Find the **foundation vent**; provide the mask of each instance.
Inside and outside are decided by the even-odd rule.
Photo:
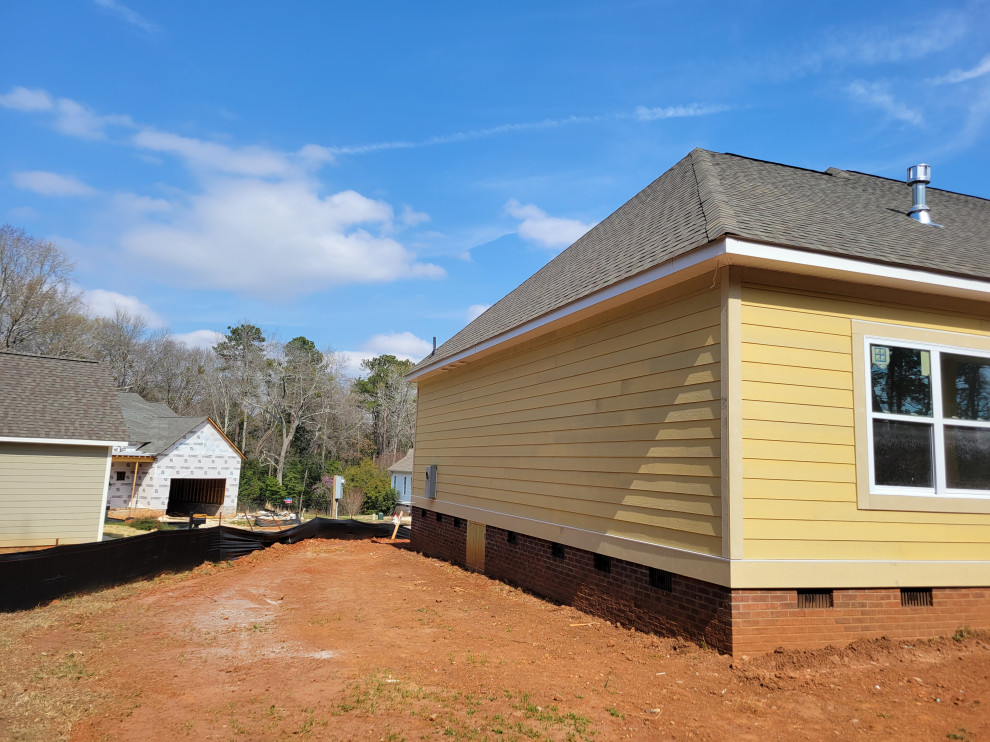
[[[799,589],[797,592],[797,609],[818,609],[833,608],[833,591],[824,589]]]
[[[551,542],[551,556],[557,559],[565,559],[565,552],[564,547],[561,543]]]
[[[651,587],[659,589],[665,592],[672,592],[672,573],[662,570],[654,568],[649,568],[649,583]]]
[[[907,589],[903,588],[900,591],[901,607],[933,607],[933,597],[931,588],[911,588]]]
[[[514,545],[518,543],[518,533],[511,531],[507,531],[507,543]]]
[[[594,566],[595,570],[605,573],[611,573],[611,559],[609,556],[598,554],[594,554]]]

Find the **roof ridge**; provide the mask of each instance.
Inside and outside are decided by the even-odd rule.
[[[690,154],[691,162],[697,185],[700,204],[705,221],[705,228],[708,240],[712,241],[727,234],[736,234],[738,231],[735,211],[727,197],[713,159],[713,152],[696,147]]]

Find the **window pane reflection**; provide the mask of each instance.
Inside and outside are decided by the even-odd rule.
[[[932,416],[930,351],[890,346],[871,345],[871,374],[873,395],[873,412],[925,416]]]
[[[959,419],[989,421],[990,417],[990,360],[983,358],[953,354],[942,352],[941,363],[944,416]]]
[[[874,420],[873,433],[875,481],[877,485],[933,488],[932,444],[932,425],[886,420]]]
[[[946,426],[944,430],[946,469],[946,483],[949,488],[990,490],[990,429]]]

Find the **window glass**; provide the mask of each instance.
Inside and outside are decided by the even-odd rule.
[[[944,417],[957,419],[990,421],[990,359],[962,355],[943,352],[941,356],[941,365]]]
[[[871,375],[873,412],[883,413],[932,417],[932,401],[930,352],[925,350],[873,344],[871,348]]]
[[[875,419],[873,423],[873,435],[875,482],[878,485],[933,488],[932,425],[899,421]]]
[[[955,489],[977,489],[986,490],[990,489],[990,429],[954,426],[947,425],[944,430],[946,470],[946,486]]]

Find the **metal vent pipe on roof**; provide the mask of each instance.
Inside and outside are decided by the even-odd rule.
[[[924,224],[932,224],[929,207],[926,202],[926,187],[931,181],[931,167],[925,163],[907,168],[907,184],[913,188],[913,204],[908,214],[911,218]]]

